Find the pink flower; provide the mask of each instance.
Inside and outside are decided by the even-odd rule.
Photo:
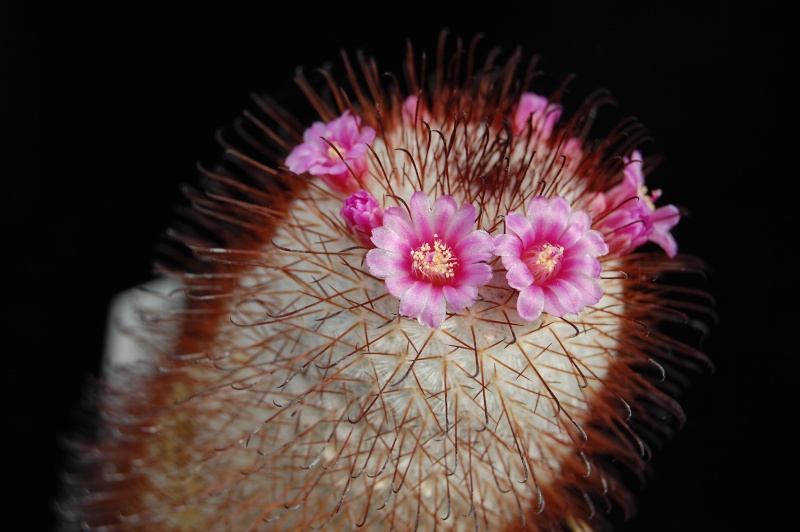
[[[560,117],[563,110],[561,106],[557,104],[551,104],[547,98],[530,92],[526,92],[521,97],[514,114],[514,134],[519,135],[526,133],[528,126],[532,125],[534,134],[538,133],[543,138],[548,138],[551,134],[554,126]]]
[[[313,176],[318,176],[332,188],[340,192],[351,193],[360,188],[357,178],[365,172],[367,167],[366,161],[368,146],[374,140],[376,133],[374,129],[368,126],[361,126],[361,117],[352,115],[348,109],[341,116],[326,124],[322,122],[315,122],[303,133],[304,142],[294,147],[285,160],[288,169],[297,174],[307,172]]]
[[[401,113],[403,118],[408,122],[413,123],[415,118],[417,114],[417,107],[419,102],[419,98],[415,96],[408,96],[404,101],[401,108]]]
[[[625,167],[623,173],[623,181],[605,193],[600,193],[592,202],[590,209],[597,214],[595,228],[603,233],[611,251],[621,255],[627,253],[649,241],[656,243],[673,259],[677,252],[677,243],[669,231],[679,222],[680,214],[677,207],[669,205],[656,208],[654,203],[661,195],[661,190],[654,190],[648,196],[648,190],[644,183],[644,175],[642,169],[642,157],[638,151],[633,151],[632,158],[624,157]]]
[[[584,156],[583,144],[578,138],[569,138],[563,145],[563,146],[558,153],[558,157],[565,156],[565,167],[574,171],[578,168]],[[557,164],[561,164],[560,160]]]
[[[430,122],[431,119],[430,114],[426,108],[423,101],[416,95],[409,95],[403,102],[401,109],[401,115],[404,121],[412,126],[416,125],[415,120],[422,122]]]
[[[372,243],[371,238],[372,229],[381,225],[383,218],[383,210],[373,196],[367,191],[362,189],[348,197],[345,201],[340,213],[347,227],[350,232],[361,246],[372,248],[375,247]]]
[[[520,291],[517,303],[518,314],[524,321],[533,322],[544,312],[560,318],[568,313],[579,313],[585,306],[597,303],[602,296],[602,290],[597,281],[603,269],[596,257],[607,253],[608,249],[600,232],[590,229],[592,219],[587,212],[582,210],[573,211],[566,200],[558,196],[550,200],[542,196],[532,198],[525,216],[517,213],[509,213],[505,220],[507,232],[494,238],[495,254],[501,257],[509,286]]]
[[[444,195],[436,199],[432,208],[425,192],[415,192],[410,199],[408,211],[400,207],[392,207],[386,210],[383,219],[383,226],[375,228],[372,233],[372,241],[377,247],[366,254],[365,262],[372,275],[385,280],[388,292],[400,300],[399,311],[401,315],[417,319],[421,323],[432,328],[440,328],[445,319],[447,303],[454,311],[459,312],[474,303],[478,297],[478,287],[485,285],[492,277],[492,269],[488,263],[492,256],[492,238],[485,230],[475,230],[476,208],[469,203],[459,207],[451,196]]]

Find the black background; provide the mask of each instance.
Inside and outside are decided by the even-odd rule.
[[[666,202],[685,204],[691,211],[675,230],[682,251],[702,256],[714,268],[707,287],[715,294],[720,318],[703,347],[716,366],[715,374],[697,377],[681,401],[689,417],[685,426],[653,460],[656,476],[639,492],[639,517],[618,529],[636,531],[772,528],[795,509],[797,440],[794,434],[798,348],[790,343],[797,321],[795,272],[786,265],[798,238],[792,187],[797,171],[782,169],[797,157],[780,142],[796,137],[797,84],[786,75],[797,66],[781,23],[788,15],[752,6],[747,13],[689,11],[639,3],[596,2],[559,7],[531,2],[470,6],[464,2],[442,7],[397,3],[358,8],[351,4],[281,6],[280,10],[229,11],[223,3],[205,20],[162,11],[146,17],[98,17],[68,13],[5,13],[0,24],[2,72],[2,187],[3,223],[2,288],[3,315],[2,386],[11,423],[4,423],[5,486],[12,498],[0,521],[4,530],[50,530],[62,454],[58,439],[71,429],[86,378],[98,372],[108,303],[113,295],[151,278],[155,244],[174,218],[173,205],[182,201],[178,185],[195,180],[197,162],[214,161],[219,151],[213,135],[250,105],[250,92],[282,93],[297,66],[315,67],[339,58],[339,49],[367,51],[386,69],[398,67],[408,39],[431,53],[442,27],[466,39],[482,31],[488,44],[542,55],[541,68],[555,75],[576,72],[573,90],[581,96],[600,86],[609,89],[619,103],[613,114],[640,118],[655,140],[653,149],[666,157],[660,176]]]

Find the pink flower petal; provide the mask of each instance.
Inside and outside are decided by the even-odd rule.
[[[514,234],[503,234],[494,238],[494,254],[502,257],[509,256],[520,256],[523,244],[519,237]]]
[[[452,213],[449,219],[451,220],[444,231],[442,237],[448,240],[459,239],[472,231],[475,225],[476,211],[475,207],[470,204],[465,204]]]
[[[459,276],[460,286],[482,286],[488,283],[491,279],[493,275],[492,267],[488,264],[482,263],[476,263],[468,265],[462,269]]]
[[[560,244],[565,248],[569,248],[582,239],[591,225],[591,218],[587,211],[575,211],[570,214],[566,224],[566,228],[558,239]]]
[[[414,318],[419,316],[425,308],[428,301],[432,298],[434,290],[431,284],[423,281],[414,281],[402,295],[399,307],[399,311],[401,315]]]
[[[545,287],[545,292],[552,294],[553,299],[558,302],[556,308],[548,308],[545,305],[545,311],[556,316],[562,316],[567,313],[578,313],[586,306],[585,301],[590,294],[585,294],[575,285],[562,277]]]
[[[372,249],[367,254],[365,258],[365,263],[369,269],[372,275],[382,278],[388,277],[396,272],[404,266],[404,262],[408,262],[408,258],[403,255],[381,249]]]
[[[529,126],[534,133],[538,133],[542,138],[548,138],[551,134],[554,127],[562,113],[563,109],[560,105],[552,103],[545,97],[529,92],[525,92],[521,97],[516,109],[514,116],[513,130],[516,135],[527,134]]]
[[[451,222],[459,209],[458,206],[451,196],[442,196],[434,202],[433,211],[433,220],[435,220],[437,231],[435,231],[441,239],[450,240],[448,230]],[[457,233],[456,238],[461,235]],[[470,226],[468,230],[473,229]]]
[[[402,274],[396,274],[386,277],[385,281],[388,292],[396,298],[402,300],[411,288],[419,282],[413,277],[409,275]]]
[[[398,207],[392,207],[387,209],[383,216],[383,226],[373,229],[372,234],[372,242],[378,247],[398,252],[406,253],[410,251],[413,245],[418,241],[410,219],[404,208]]]
[[[508,269],[506,277],[510,287],[518,290],[522,290],[528,287],[534,282],[534,278],[530,270],[527,265],[520,261],[517,261],[512,267]]]
[[[561,242],[561,236],[566,229],[569,220],[571,209],[569,203],[562,197],[556,196],[548,203],[544,213],[539,217],[540,223],[534,225],[535,231],[538,227],[538,234],[541,239],[551,242],[557,242],[563,246]]]
[[[580,274],[569,277],[569,281],[578,288],[582,295],[581,307],[571,311],[574,313],[578,313],[584,305],[594,305],[602,299],[603,292],[599,284],[595,281],[596,277],[581,273]]]
[[[418,240],[425,241],[430,240],[435,232],[433,224],[431,208],[427,195],[420,191],[413,194],[409,202],[409,209],[415,230],[415,234]]]
[[[591,254],[568,254],[562,263],[562,270],[563,275],[570,275],[577,272],[585,274],[597,279],[602,272],[602,267],[599,261]]]
[[[532,245],[533,239],[536,238],[535,232],[528,217],[522,215],[517,213],[509,213],[505,218],[506,229],[507,233],[511,233],[521,241],[521,245],[526,248]]]
[[[573,255],[584,254],[588,254],[592,256],[602,256],[608,253],[609,248],[600,232],[593,230],[589,230],[584,233],[582,238],[570,246],[568,248]]]
[[[441,290],[431,290],[429,298],[425,300],[426,304],[424,308],[419,314],[418,321],[422,324],[435,329],[440,328],[446,317],[446,301],[444,295]]]
[[[654,230],[649,239],[660,246],[667,253],[670,258],[674,258],[677,253],[677,244],[674,238],[669,231],[680,221],[680,213],[678,208],[672,205],[668,205],[663,207],[660,207],[653,212],[651,220],[653,224]]]
[[[453,246],[453,251],[460,257],[469,257],[473,262],[490,261],[494,250],[494,238],[485,231],[473,231],[471,235],[461,238],[457,245]]]
[[[541,287],[535,285],[531,285],[519,293],[517,304],[517,312],[522,319],[528,322],[532,322],[538,319],[542,314],[544,307],[544,295]]]
[[[457,288],[452,286],[444,286],[442,291],[447,302],[453,309],[455,312],[459,312],[473,304],[473,303],[478,297],[478,290],[476,286],[470,285],[464,285]]]
[[[531,228],[527,233],[528,243],[523,240],[525,247],[529,247],[533,241],[539,241],[544,239],[544,235],[552,224],[552,220],[549,219],[549,200],[542,196],[538,196],[531,199],[525,216],[529,223]]]

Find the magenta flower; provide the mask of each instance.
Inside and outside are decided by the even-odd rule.
[[[563,110],[561,106],[557,104],[551,104],[547,98],[530,92],[526,92],[521,97],[514,114],[514,134],[519,135],[525,133],[530,123],[532,125],[534,133],[538,132],[542,138],[547,138],[550,136],[554,126],[560,117]]]
[[[415,125],[415,119],[424,122],[430,122],[431,119],[430,114],[423,103],[417,95],[409,95],[403,102],[401,108],[401,115],[404,121],[411,125]]]
[[[669,205],[656,208],[654,203],[661,195],[661,190],[654,190],[648,196],[648,190],[644,183],[644,175],[642,169],[642,157],[638,151],[633,151],[632,158],[624,157],[623,181],[605,193],[600,193],[592,202],[590,209],[597,214],[595,228],[603,233],[611,251],[621,255],[627,253],[649,241],[656,243],[673,259],[677,252],[677,243],[669,231],[680,221],[680,213],[677,207]]]
[[[373,196],[367,191],[362,189],[348,197],[345,201],[340,213],[348,229],[358,243],[362,246],[371,248],[375,247],[371,240],[372,229],[382,225],[383,215],[383,210]]]
[[[401,108],[401,113],[403,118],[412,124],[417,114],[417,107],[419,102],[419,98],[415,96],[408,96],[404,101]]]
[[[609,250],[600,232],[590,229],[592,219],[587,212],[582,210],[573,211],[567,201],[558,195],[549,201],[544,195],[532,198],[525,216],[517,213],[509,213],[505,220],[507,232],[494,238],[494,253],[501,257],[509,286],[519,291],[517,310],[521,319],[530,322],[535,321],[544,312],[559,317],[569,313],[579,313],[585,306],[597,303],[602,296],[602,290],[597,281],[603,269],[596,257],[606,254]]]
[[[425,192],[415,192],[410,199],[408,211],[400,207],[390,207],[383,215],[383,226],[375,228],[372,233],[372,241],[377,247],[366,254],[365,262],[372,275],[385,280],[388,292],[400,300],[399,313],[404,316],[417,318],[419,322],[432,328],[440,328],[445,319],[447,304],[457,313],[474,303],[478,297],[478,288],[492,280],[492,269],[488,262],[492,258],[493,238],[485,230],[475,230],[476,208],[468,203],[459,207],[451,196],[444,195],[436,199],[432,208]]]
[[[375,130],[368,126],[361,126],[361,118],[347,110],[341,116],[326,124],[322,122],[315,122],[303,133],[304,142],[294,147],[285,160],[288,169],[297,174],[307,172],[313,176],[318,176],[332,188],[340,192],[351,193],[361,188],[357,179],[366,171],[368,145],[372,143],[376,135]]]

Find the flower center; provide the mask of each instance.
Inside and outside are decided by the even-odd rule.
[[[411,251],[411,255],[413,262],[412,266],[418,277],[433,283],[441,284],[454,277],[454,269],[457,265],[457,259],[454,255],[450,247],[439,239],[437,234],[434,234],[434,242],[433,247],[427,242],[416,249]]]
[[[528,267],[534,278],[534,283],[539,283],[547,280],[559,270],[563,257],[564,247],[559,245],[555,246],[549,243],[543,243],[543,244],[531,247],[524,252],[521,257],[523,261]]]
[[[650,196],[648,188],[643,184],[640,184],[637,191],[640,198],[644,201],[648,208],[652,211],[656,208],[653,202],[653,198]]]
[[[345,157],[345,151],[342,145],[338,142],[334,140],[335,141],[330,141],[332,145],[328,145],[327,155],[330,160],[339,160],[341,153],[341,157]]]

